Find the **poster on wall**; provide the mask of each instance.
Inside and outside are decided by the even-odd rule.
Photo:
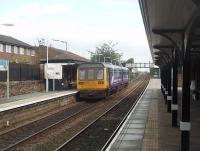
[[[60,64],[52,63],[48,63],[48,68],[46,63],[45,65],[45,80],[47,76],[48,79],[62,79],[62,65]]]

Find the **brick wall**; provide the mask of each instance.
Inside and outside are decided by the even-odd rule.
[[[10,62],[23,63],[31,63],[31,64],[35,63],[35,56],[31,56],[25,55],[16,54],[12,53],[0,52],[0,56],[2,56],[0,58],[3,59],[9,60]]]
[[[10,95],[12,96],[25,94],[29,93],[42,91],[44,90],[44,86],[43,82],[39,81],[11,81],[10,84]],[[6,95],[6,82],[0,82],[0,97],[5,97]]]

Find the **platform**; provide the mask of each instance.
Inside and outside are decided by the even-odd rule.
[[[107,150],[116,151],[116,150],[123,151],[170,151],[174,151],[179,150],[179,143],[180,145],[179,139],[180,133],[178,128],[171,128],[171,114],[166,112],[166,106],[162,95],[160,89],[160,79],[151,79],[149,84],[147,88],[137,104],[113,140],[108,147]]]
[[[67,90],[69,91],[64,91],[48,92],[49,93],[43,92],[39,92],[28,94],[18,96],[14,96],[9,99],[3,98],[0,99],[0,112],[2,112],[13,109],[26,106],[33,104],[39,103],[42,102],[53,99],[60,97],[66,96],[69,95],[74,94],[78,91],[74,90]]]

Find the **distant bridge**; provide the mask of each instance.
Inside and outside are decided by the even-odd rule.
[[[128,68],[154,68],[154,64],[152,63],[127,63],[126,66]]]

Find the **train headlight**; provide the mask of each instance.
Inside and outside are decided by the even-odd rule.
[[[104,81],[98,81],[98,84],[104,84]]]
[[[84,85],[84,82],[79,82],[78,84],[80,85]]]

